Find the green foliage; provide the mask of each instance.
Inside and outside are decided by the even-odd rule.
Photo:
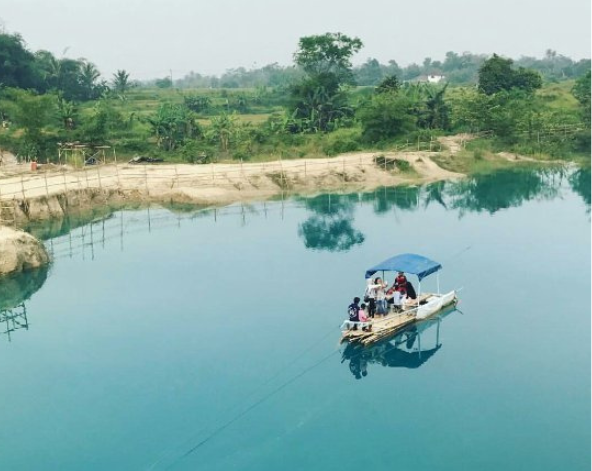
[[[223,113],[216,117],[212,118],[210,127],[207,131],[207,136],[210,141],[218,142],[221,152],[227,153],[229,149],[231,141],[235,135],[237,129],[236,126],[236,116]]]
[[[359,67],[355,69],[354,76],[356,83],[363,86],[371,86],[377,84],[383,80],[386,74],[385,67],[380,64],[376,59],[368,59],[364,64]]]
[[[191,138],[201,135],[201,129],[198,124],[193,113],[183,106],[170,103],[161,103],[157,111],[146,118],[151,127],[151,133],[156,139],[157,146],[166,151],[174,150],[178,144],[183,142],[184,139]]]
[[[331,156],[360,150],[361,136],[361,130],[358,128],[352,128],[348,129],[339,129],[331,133],[327,134],[322,145],[322,149],[325,154]]]
[[[398,92],[401,87],[401,85],[396,75],[390,75],[382,80],[376,88],[376,93],[394,93]]]
[[[41,89],[41,77],[35,63],[35,56],[25,48],[24,41],[20,35],[16,34],[6,34],[0,33],[0,84],[9,87],[17,87],[24,88]]]
[[[67,100],[60,95],[58,95],[57,98],[56,109],[58,117],[63,126],[64,130],[70,130],[74,129],[77,119],[78,115],[78,111],[76,106],[74,103]]]
[[[326,75],[305,80],[293,87],[291,92],[293,101],[291,105],[293,112],[293,118],[299,121],[296,131],[315,132],[322,132],[334,130],[340,121],[353,116],[353,110],[350,106],[346,92],[340,89],[339,84],[334,76]]]
[[[188,140],[182,145],[180,149],[180,153],[184,160],[189,163],[208,163],[211,161],[209,156],[204,150],[204,144],[194,140]]]
[[[405,160],[394,158],[387,157],[381,154],[374,157],[374,162],[377,166],[386,171],[392,171],[397,170],[403,172],[408,172],[412,170],[412,168],[409,162]]]
[[[50,151],[51,141],[43,132],[43,128],[51,121],[56,101],[55,96],[51,95],[38,95],[34,92],[15,89],[9,89],[4,91],[0,106],[10,118],[13,123],[24,131],[22,139],[17,144],[18,149],[17,153],[33,158],[38,158]]]
[[[513,88],[517,88],[531,93],[542,86],[542,77],[535,71],[522,68],[516,70],[512,67],[513,61],[510,59],[506,59],[494,54],[493,57],[484,62],[479,71],[479,90],[487,95],[491,95],[501,91],[508,91]]]
[[[413,101],[407,96],[389,93],[375,95],[358,109],[357,116],[362,126],[362,139],[368,143],[376,143],[389,140],[405,134],[415,129],[416,125],[416,119],[413,114]]]
[[[292,87],[291,92],[292,99],[291,108],[294,118],[301,120],[300,129],[310,132],[328,131],[335,129],[340,121],[352,116],[353,112],[347,102],[347,97],[341,86],[350,83],[352,79],[351,64],[350,60],[352,55],[362,47],[362,42],[357,38],[351,38],[340,33],[328,33],[321,35],[304,37],[299,40],[299,49],[294,56],[296,64],[302,68],[308,77]]]
[[[210,97],[192,94],[190,95],[184,95],[183,98],[184,103],[187,108],[197,113],[206,113],[210,109],[212,105],[212,101]]]
[[[334,77],[338,84],[347,81],[351,79],[351,57],[362,48],[363,44],[359,38],[351,38],[346,35],[339,33],[325,33],[327,34],[302,37],[299,41],[299,49],[294,55],[295,63],[302,68],[309,77],[330,76]]]
[[[589,70],[586,74],[578,79],[572,90],[572,95],[576,98],[580,105],[582,120],[587,126],[589,130],[591,121],[591,73]]]
[[[158,79],[155,82],[156,87],[164,89],[167,89],[172,88],[173,84],[171,78],[169,77],[166,77]]]
[[[175,87],[203,87],[181,93],[173,87],[169,77],[133,88],[126,70],[118,70],[112,79],[113,94],[106,94],[107,87],[92,62],[55,56],[47,51],[29,52],[19,35],[0,34],[0,82],[46,94],[2,92],[0,103],[0,118],[10,126],[0,131],[3,146],[29,156],[55,152],[55,140],[114,144],[119,152],[157,155],[167,151],[167,158],[194,161],[201,152],[207,152],[208,158],[265,159],[331,155],[362,149],[364,145],[385,145],[391,140],[424,141],[434,134],[463,131],[487,133],[492,148],[539,155],[567,157],[575,152],[590,153],[590,60],[573,61],[549,49],[543,59],[523,57],[515,62],[501,57],[449,52],[442,61],[429,59],[402,68],[392,59],[387,65],[370,58],[360,66],[352,69],[350,59],[362,46],[361,40],[336,33],[301,38],[295,57],[295,66],[283,67],[273,64],[257,69],[233,68],[218,78],[192,73],[175,82]],[[479,83],[481,90],[421,83],[428,74],[444,74],[448,83]],[[473,155],[488,164],[489,151],[477,149]],[[353,89],[353,79],[366,86]],[[547,83],[541,90],[541,74]],[[416,78],[416,83],[403,83]]]
[[[127,93],[132,86],[129,80],[129,73],[124,70],[119,70],[113,74],[113,79],[112,83],[114,92],[120,96],[123,100],[125,98]]]
[[[142,137],[138,136],[133,138],[122,138],[117,141],[117,151],[126,154],[148,154],[152,152],[153,147],[150,143],[146,137]]]
[[[114,131],[122,128],[125,124],[123,117],[112,105],[107,99],[102,99],[96,102],[93,108],[90,116],[84,120],[79,132],[80,139],[94,145],[101,145],[109,142],[109,138],[113,135]]]

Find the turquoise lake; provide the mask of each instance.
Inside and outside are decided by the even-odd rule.
[[[119,211],[84,225],[67,220],[62,227],[38,228],[55,259],[50,268],[0,280],[0,399],[0,470],[36,470],[375,470],[428,471],[439,470],[590,470],[590,311],[591,307],[590,170],[561,169],[500,171],[492,175],[420,187],[379,188],[375,192],[295,197],[207,210],[179,207]],[[363,294],[365,270],[388,257],[405,252],[419,253],[442,263],[441,290],[460,289],[458,310],[365,352],[339,345],[340,326],[352,297]],[[435,290],[434,276],[422,281],[422,290]]]

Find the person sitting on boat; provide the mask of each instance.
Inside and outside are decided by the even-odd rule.
[[[398,274],[393,285],[394,288],[405,293],[406,295],[408,281],[406,277],[403,272],[398,272]]]
[[[370,318],[374,318],[376,310],[375,297],[375,289],[373,283],[373,281],[370,277],[367,281],[367,284],[364,296],[364,301],[368,303],[368,314]]]
[[[358,317],[360,322],[368,322],[370,319],[366,312],[366,304],[362,303],[359,310]]]
[[[407,281],[405,287],[405,291],[408,298],[411,299],[415,300],[417,297],[416,292],[411,282]]]
[[[353,303],[348,306],[348,310],[349,320],[351,322],[358,322],[360,321],[359,317],[360,305],[359,307],[360,298],[356,296],[353,300]],[[354,330],[358,328],[354,324]]]
[[[402,310],[406,300],[406,294],[403,290],[399,289],[395,289],[393,294],[392,296],[394,311],[399,312]]]

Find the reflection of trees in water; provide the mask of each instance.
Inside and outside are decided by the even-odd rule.
[[[561,183],[566,175],[564,169],[507,169],[500,170],[493,174],[475,176],[457,182],[449,183],[445,193],[451,197],[450,208],[460,210],[461,215],[467,212],[478,212],[485,211],[492,214],[499,210],[519,206],[524,202],[536,199],[552,199],[559,193]]]
[[[420,187],[414,186],[399,186],[397,187],[385,187],[370,193],[366,193],[362,195],[362,200],[371,203],[376,214],[382,214],[387,212],[394,208],[405,210],[414,210],[418,207],[419,203]]]
[[[353,227],[355,204],[365,203],[371,204],[376,214],[384,214],[392,210],[414,211],[421,207],[426,208],[433,204],[439,205],[448,210],[458,210],[461,217],[468,212],[487,212],[492,214],[500,210],[519,206],[525,202],[537,199],[551,199],[558,195],[567,180],[574,191],[582,196],[590,208],[590,170],[571,171],[564,167],[552,168],[517,168],[501,170],[491,174],[479,175],[452,182],[438,182],[423,186],[404,186],[384,188],[362,194],[336,195],[322,195],[308,199],[303,199],[306,208],[314,214],[299,226],[299,234],[304,240],[306,247],[334,251],[348,250],[355,245],[363,242],[365,238],[363,233]]]
[[[575,193],[582,197],[587,207],[587,211],[590,212],[591,204],[591,168],[585,169],[579,169],[572,173],[569,177],[569,182],[572,189]]]
[[[305,207],[314,213],[307,220],[299,225],[298,234],[302,237],[307,248],[334,251],[347,251],[355,245],[362,243],[365,238],[362,232],[353,227],[353,216],[355,204],[359,201],[357,193],[347,195],[320,195],[313,198],[304,199]]]

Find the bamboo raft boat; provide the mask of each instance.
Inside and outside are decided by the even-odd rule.
[[[410,303],[404,304],[400,312],[389,313],[383,317],[375,318],[368,322],[354,322],[347,320],[343,322],[341,342],[358,343],[366,346],[396,334],[407,327],[421,320],[427,319],[438,314],[445,308],[456,304],[458,299],[454,290],[444,294],[439,294],[439,277],[438,281],[438,293],[421,293],[421,280],[431,274],[436,273],[442,268],[440,264],[417,254],[403,254],[390,258],[366,271],[366,279],[370,278],[373,274],[379,271],[387,271],[402,272],[417,275],[419,281],[418,296]]]

